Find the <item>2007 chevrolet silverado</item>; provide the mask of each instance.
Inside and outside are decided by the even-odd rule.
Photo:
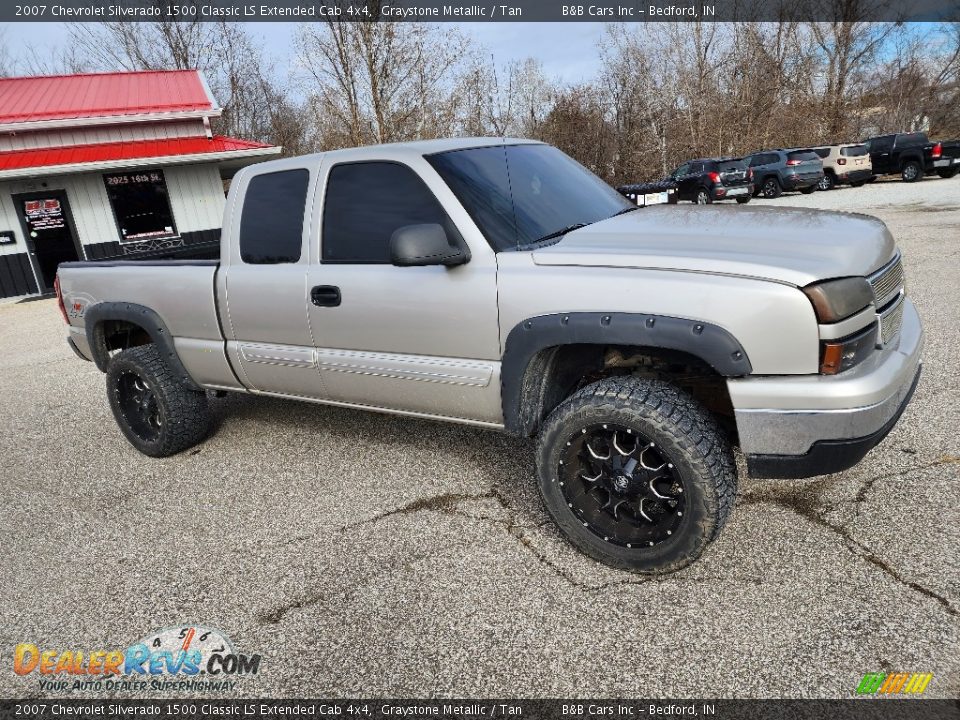
[[[891,430],[919,379],[922,330],[915,306],[905,295],[901,257],[884,223],[866,216],[788,208],[667,207],[639,209],[554,147],[525,140],[457,139],[368,147],[267,162],[241,170],[230,189],[224,220],[221,261],[64,263],[57,287],[72,347],[106,374],[107,397],[120,428],[134,447],[151,456],[169,456],[202,441],[209,429],[208,390],[270,395],[466,423],[537,438],[538,483],[548,510],[574,546],[607,563],[641,572],[671,572],[697,559],[733,510],[737,481],[732,447],[741,447],[752,476],[792,479],[840,471],[856,463]]]

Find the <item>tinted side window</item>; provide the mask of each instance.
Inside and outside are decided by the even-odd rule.
[[[825,159],[829,156],[830,152],[830,148],[816,148],[812,150],[821,158]]]
[[[679,177],[690,173],[690,163],[685,163],[676,169],[672,174],[673,177]]]
[[[295,263],[300,259],[304,215],[309,173],[305,168],[257,175],[250,180],[244,198],[241,218],[239,238],[241,258],[246,264],[261,264]]]
[[[894,136],[883,136],[868,140],[868,144],[871,153],[884,152],[889,151],[893,145]]]
[[[395,230],[408,225],[434,223],[443,225],[449,234],[455,231],[444,210],[419,176],[407,166],[389,162],[363,162],[337,165],[331,169],[326,190],[322,234],[322,261],[329,263],[391,263],[389,241]]]

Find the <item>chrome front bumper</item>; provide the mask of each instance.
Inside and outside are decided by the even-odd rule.
[[[911,394],[920,369],[923,334],[919,316],[912,302],[906,298],[899,339],[852,369],[836,376],[810,375],[801,376],[755,377],[728,380],[728,386],[735,413],[741,448],[747,456],[801,456],[809,453],[815,444],[825,441],[854,441],[868,438],[885,429],[889,430]]]

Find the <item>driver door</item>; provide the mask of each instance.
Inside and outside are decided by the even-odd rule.
[[[452,194],[425,161],[419,172],[400,162],[376,160],[325,165],[319,257],[311,263],[307,285],[309,290],[308,315],[320,376],[331,401],[500,424],[502,420],[499,372],[499,338],[495,255]],[[391,263],[390,238],[397,228],[428,223],[441,224],[449,234],[460,233],[467,239],[472,256],[467,263],[452,267],[437,265],[399,268]],[[434,181],[429,187],[423,176]]]

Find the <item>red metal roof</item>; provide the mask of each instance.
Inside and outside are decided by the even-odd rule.
[[[70,119],[137,115],[170,112],[214,110],[198,70],[165,71],[122,72],[0,79],[0,124]]]
[[[157,140],[120,142],[0,152],[0,172],[20,169],[126,160],[223,153],[270,148],[270,145],[215,135],[211,140],[204,137],[191,137]]]

